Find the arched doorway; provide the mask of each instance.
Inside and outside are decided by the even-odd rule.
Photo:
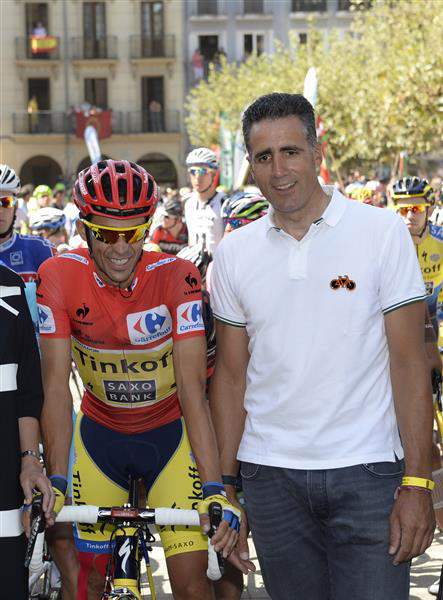
[[[89,157],[89,155],[81,160],[77,168],[76,173],[77,174],[81,171],[87,168],[91,165],[91,161]],[[102,155],[102,160],[106,160],[110,158],[110,157],[106,155]]]
[[[22,186],[23,185],[30,183],[36,186],[42,184],[49,185],[52,189],[56,183],[62,180],[63,176],[62,170],[59,164],[53,159],[50,157],[41,155],[39,156],[35,156],[27,160],[22,166],[19,174]]]
[[[152,175],[159,186],[163,189],[169,187],[176,188],[178,180],[177,177],[177,172],[174,163],[165,155],[158,153],[150,153],[142,156],[136,163],[143,167]]]

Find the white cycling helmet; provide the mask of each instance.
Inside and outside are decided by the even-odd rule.
[[[5,164],[0,164],[0,193],[5,194],[9,194],[16,195],[20,190],[20,180],[16,173],[12,168]]]
[[[56,230],[64,227],[66,220],[65,214],[59,209],[51,207],[47,207],[36,211],[29,216],[29,225],[30,229],[40,230],[41,229],[51,229]]]
[[[193,150],[189,153],[186,159],[186,166],[188,167],[194,165],[206,165],[214,169],[218,169],[219,165],[218,160],[214,152],[207,148],[202,147]]]

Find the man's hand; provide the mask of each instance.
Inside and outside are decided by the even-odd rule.
[[[216,502],[221,505],[223,513],[223,520],[211,540],[217,552],[223,551],[223,557],[227,558],[233,550],[237,542],[240,525],[240,510],[233,506],[223,494],[212,494],[200,501],[197,509],[200,515],[200,522],[203,530],[206,534],[210,531],[210,526],[208,510],[210,504]]]
[[[50,482],[43,472],[42,466],[35,457],[31,456],[22,458],[22,469],[20,475],[20,481],[25,497],[25,505],[31,505],[34,489],[40,492],[43,496],[43,504],[42,506],[46,519],[50,519],[52,514],[55,501],[55,496]],[[29,512],[23,512],[23,525],[26,535],[29,536],[30,530],[30,517]]]
[[[249,532],[249,526],[246,512],[241,504],[237,500],[235,488],[233,486],[225,485],[228,499],[232,505],[236,507],[240,512],[240,529],[237,544],[232,553],[229,555],[228,560],[238,569],[244,574],[248,574],[251,571],[255,572],[256,568],[253,562],[249,560],[249,548],[247,539]]]
[[[402,490],[399,494],[390,517],[390,544],[389,553],[394,556],[393,564],[397,565],[422,554],[432,543],[435,526],[435,519],[431,494],[424,490]]]

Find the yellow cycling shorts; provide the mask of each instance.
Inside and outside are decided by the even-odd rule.
[[[120,506],[128,500],[128,475],[143,479],[147,492],[147,505],[152,508],[161,507],[195,509],[202,496],[201,483],[191,449],[183,419],[178,419],[168,424],[147,432],[130,434],[113,431],[99,424],[80,412],[77,417],[75,436],[75,454],[72,479],[73,499],[76,505],[90,504],[100,506]],[[170,526],[158,529],[166,557],[197,550],[207,550],[207,538],[198,527]],[[110,552],[109,541],[113,530],[112,526],[91,525],[79,523],[74,525],[74,534],[78,551],[101,554]]]

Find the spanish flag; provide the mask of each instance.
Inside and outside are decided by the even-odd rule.
[[[48,53],[54,51],[57,47],[57,38],[53,36],[31,36],[31,48],[32,54]]]

